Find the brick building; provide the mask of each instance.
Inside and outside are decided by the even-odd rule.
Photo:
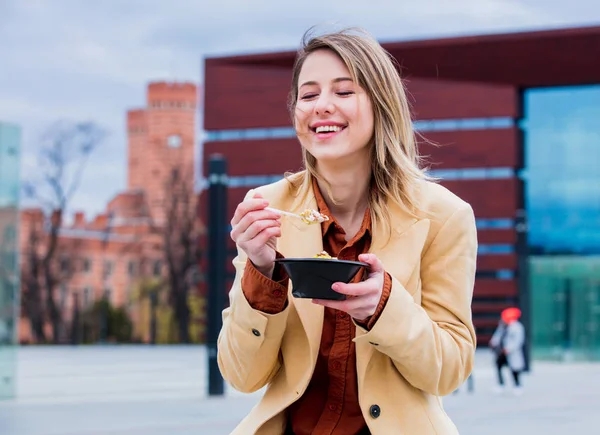
[[[195,123],[197,102],[197,86],[190,83],[155,82],[148,85],[146,107],[127,112],[128,145],[127,188],[118,194],[108,203],[104,212],[88,220],[82,211],[74,214],[71,224],[61,226],[58,245],[57,265],[60,282],[54,296],[67,326],[73,320],[74,304],[83,309],[104,296],[115,306],[126,306],[134,321],[137,338],[148,340],[147,320],[134,300],[141,280],[163,277],[165,273],[164,235],[170,195],[168,183],[176,172],[183,185],[178,187],[193,196],[194,172]],[[48,217],[39,209],[28,209],[21,212],[20,240],[24,271],[27,267],[27,253],[31,245],[31,235],[48,231]],[[21,342],[32,340],[29,319],[22,318],[20,333]],[[67,221],[56,213],[51,218]],[[43,242],[38,249],[46,249]],[[65,340],[68,332],[64,330],[63,335]]]

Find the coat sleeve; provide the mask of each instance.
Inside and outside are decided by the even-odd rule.
[[[500,343],[503,332],[503,327],[499,326],[495,329],[495,330],[489,342],[489,346],[493,348],[499,347],[501,343]]]
[[[280,348],[287,321],[289,310],[289,304],[280,312],[276,314],[269,314],[253,309],[244,294],[241,284],[247,261],[247,255],[238,246],[238,254],[233,261],[236,272],[234,282],[229,294],[229,307],[224,310],[222,316],[223,324],[218,339],[217,347],[218,351],[217,359],[220,370],[225,380],[238,390],[242,392],[254,392],[265,386],[275,375],[281,366],[280,355]]]
[[[415,302],[412,296],[399,281],[392,277],[392,291],[381,316],[372,328],[355,340],[366,340],[391,359],[402,376],[416,388],[431,394],[441,396],[451,393],[466,380],[472,369],[476,344],[476,337],[472,322],[471,307],[474,284],[477,250],[477,238],[474,214],[470,205],[465,205],[453,213],[442,226],[427,250],[422,254],[421,261],[422,301],[420,305]]]

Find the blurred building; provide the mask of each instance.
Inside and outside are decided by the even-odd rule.
[[[146,107],[128,111],[127,116],[128,150],[127,189],[115,196],[108,204],[104,212],[88,220],[82,211],[75,213],[72,220],[57,214],[48,217],[41,209],[22,210],[21,252],[26,273],[31,262],[27,255],[32,249],[42,252],[47,249],[49,225],[52,219],[61,219],[56,258],[56,276],[59,282],[53,296],[62,316],[60,341],[67,342],[82,339],[82,315],[97,301],[105,297],[112,306],[125,308],[134,321],[134,338],[147,342],[150,334],[150,291],[155,281],[165,279],[165,229],[169,224],[167,218],[173,207],[172,198],[186,195],[193,199],[194,173],[195,123],[197,94],[196,85],[188,83],[155,82],[148,85]],[[22,342],[36,341],[30,318],[23,317],[20,337]],[[46,320],[44,325],[46,337],[51,337],[51,322]],[[37,236],[43,240],[38,247],[33,248]],[[24,293],[28,288],[24,282]]]
[[[16,348],[17,336],[19,297],[19,271],[18,252],[19,214],[18,210],[19,204],[20,174],[19,175],[21,142],[21,132],[19,126],[0,122],[0,399],[13,397],[15,393]]]
[[[165,220],[165,195],[167,191],[164,187],[165,182],[172,174],[173,169],[179,171],[188,184],[188,190],[192,193],[194,186],[195,138],[197,99],[197,86],[191,83],[151,83],[148,88],[147,108],[128,111],[127,122],[129,143],[128,150],[128,191],[144,190],[150,213],[157,224],[163,224]]]
[[[415,128],[426,138],[442,146],[435,148],[424,142],[420,150],[431,158],[433,174],[442,178],[441,183],[470,203],[475,210],[480,244],[475,292],[472,308],[480,345],[486,345],[504,307],[520,305],[537,356],[565,355],[564,348],[579,349],[579,354],[598,355],[600,344],[600,285],[598,263],[600,244],[600,56],[595,55],[600,44],[600,26],[519,33],[388,43],[383,46],[396,58],[411,96]],[[250,188],[280,179],[284,172],[301,169],[301,154],[286,106],[295,52],[284,52],[210,58],[205,61],[205,88],[204,127],[207,137],[202,154],[205,163],[213,152],[227,156],[229,171],[229,214]]]

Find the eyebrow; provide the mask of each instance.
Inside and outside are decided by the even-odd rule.
[[[337,83],[345,81],[354,81],[349,77],[339,77],[332,80],[333,83]],[[308,81],[299,86],[301,87],[300,88],[304,86],[312,85],[316,85],[319,84],[315,81]]]

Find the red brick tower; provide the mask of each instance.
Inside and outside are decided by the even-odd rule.
[[[128,158],[128,190],[133,191],[141,189],[145,191],[151,216],[157,224],[164,222],[164,212],[163,203],[166,192],[165,185],[175,169],[190,184],[188,191],[193,192],[194,173],[195,126],[197,99],[197,86],[191,83],[154,82],[149,84],[147,94],[147,108],[129,111],[127,120],[129,157]]]

